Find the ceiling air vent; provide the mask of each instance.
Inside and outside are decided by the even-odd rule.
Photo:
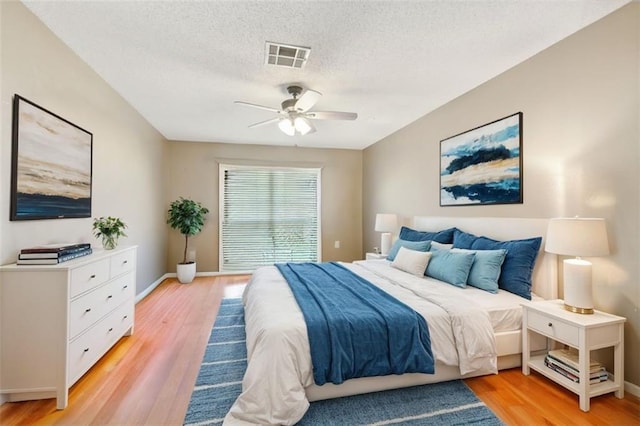
[[[308,58],[311,48],[270,42],[266,42],[266,64],[291,68],[302,68],[305,64]]]

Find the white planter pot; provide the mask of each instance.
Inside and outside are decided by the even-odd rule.
[[[180,283],[188,283],[192,282],[195,276],[196,272],[196,263],[194,262],[184,264],[177,264],[177,277]]]

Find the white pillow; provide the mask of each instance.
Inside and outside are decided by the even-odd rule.
[[[391,265],[393,267],[419,277],[423,277],[432,254],[431,252],[427,252],[412,250],[405,247],[401,247]]]
[[[453,246],[453,244],[445,244],[434,241],[432,241],[431,246],[431,252],[433,249],[440,250],[447,250],[452,248]]]

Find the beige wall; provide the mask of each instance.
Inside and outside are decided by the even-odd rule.
[[[402,129],[364,151],[363,201],[364,246],[367,251],[378,244],[379,235],[373,231],[375,212],[396,212],[408,221],[413,215],[453,216],[546,217],[566,216],[603,217],[607,220],[612,255],[594,260],[594,292],[597,308],[626,317],[625,334],[626,380],[640,386],[640,365],[637,361],[640,350],[640,285],[639,281],[640,207],[638,187],[640,183],[639,74],[639,40],[640,4],[633,3],[581,31]],[[519,111],[523,112],[524,203],[519,205],[454,207],[439,207],[439,140]]]
[[[11,154],[12,150],[11,128],[13,95],[16,93],[93,133],[93,166],[92,217],[112,215],[122,218],[128,226],[128,238],[121,239],[121,244],[138,245],[137,294],[165,273],[167,229],[164,223],[163,164],[165,160],[167,141],[153,128],[119,95],[55,36],[29,11],[19,2],[1,2],[1,69],[0,198],[0,264],[15,262],[19,249],[28,246],[55,242],[84,241],[101,246],[91,233],[92,218],[25,221],[9,221]]]
[[[325,149],[208,143],[180,142],[170,141],[168,156],[171,160],[167,168],[168,183],[166,194],[166,205],[181,196],[199,201],[210,210],[203,232],[190,239],[190,250],[196,250],[197,270],[206,272],[219,270],[218,230],[219,164],[248,164],[322,167],[321,229],[322,261],[341,260],[349,261],[362,258],[362,151]],[[169,237],[169,247],[166,267],[167,271],[175,271],[176,263],[180,261],[185,240],[177,231],[171,230]],[[342,242],[339,249],[333,248],[336,240]]]

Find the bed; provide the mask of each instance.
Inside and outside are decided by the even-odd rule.
[[[428,320],[435,363],[435,374],[412,373],[348,379],[340,384],[327,383],[319,386],[314,383],[313,369],[304,317],[288,284],[276,267],[259,268],[253,275],[243,295],[247,340],[248,366],[243,382],[243,390],[225,419],[225,424],[294,424],[304,415],[311,401],[497,373],[501,369],[517,367],[521,362],[521,319],[523,298],[504,290],[494,294],[472,287],[460,288],[429,277],[417,277],[392,267],[387,260],[356,261],[343,266],[400,300]],[[414,230],[435,231],[455,227],[473,235],[490,237],[496,240],[513,240],[546,235],[547,219],[493,218],[455,218],[415,217],[411,226]],[[541,244],[532,275],[532,297],[549,299],[557,297],[557,258],[545,252]],[[531,343],[533,348],[544,348],[545,340]]]

